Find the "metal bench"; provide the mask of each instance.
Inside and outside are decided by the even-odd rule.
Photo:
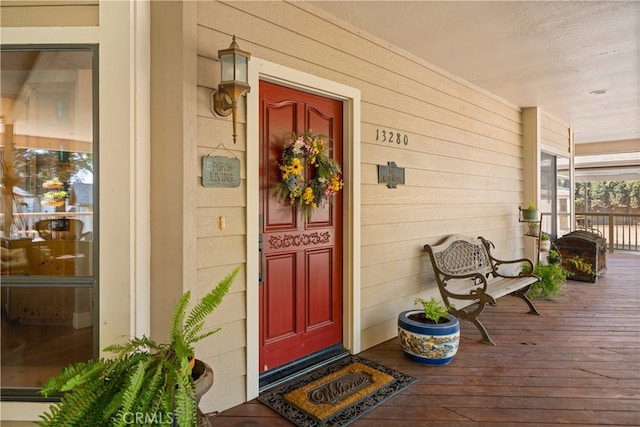
[[[449,307],[449,312],[458,318],[470,321],[476,325],[482,335],[480,342],[495,345],[478,317],[487,304],[496,305],[496,299],[506,295],[512,294],[524,300],[529,307],[529,314],[539,314],[532,302],[526,295],[532,285],[540,279],[533,274],[533,262],[525,258],[513,260],[501,260],[494,258],[491,254],[492,243],[482,237],[474,238],[452,234],[437,245],[425,245],[424,249],[429,253],[443,302]],[[470,308],[457,309],[453,300],[458,300]],[[528,273],[523,272],[523,264],[529,268],[524,268]]]

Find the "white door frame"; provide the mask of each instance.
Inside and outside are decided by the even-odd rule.
[[[246,369],[247,400],[253,399],[259,395],[259,292],[258,286],[259,260],[258,249],[259,227],[258,221],[259,207],[259,81],[262,80],[292,88],[343,101],[343,143],[344,195],[343,222],[344,226],[343,239],[343,345],[352,355],[361,352],[360,325],[360,168],[360,90],[257,58],[252,57],[249,68],[249,82],[252,91],[247,95],[247,138],[246,159],[247,211],[247,232],[246,291],[247,314]]]

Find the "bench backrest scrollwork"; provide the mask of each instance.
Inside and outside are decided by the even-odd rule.
[[[437,273],[448,275],[463,275],[473,273],[477,273],[484,274],[492,272],[492,266],[491,261],[484,244],[480,239],[471,239],[465,236],[450,236],[438,245],[426,245],[425,248],[429,251]]]

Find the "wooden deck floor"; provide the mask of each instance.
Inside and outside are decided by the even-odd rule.
[[[566,294],[557,301],[534,300],[541,316],[527,315],[524,303],[517,298],[505,297],[498,300],[498,307],[488,307],[480,317],[498,346],[479,344],[480,333],[467,321],[461,322],[461,342],[458,354],[450,366],[426,367],[404,358],[396,338],[362,352],[361,356],[418,378],[418,382],[351,425],[355,427],[390,426],[520,426],[579,425],[640,426],[640,255],[608,255],[606,274],[596,284],[568,280]],[[210,417],[213,426],[288,426],[293,425],[259,402],[252,401]]]

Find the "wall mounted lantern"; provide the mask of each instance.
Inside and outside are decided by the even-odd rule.
[[[250,87],[248,83],[248,64],[251,54],[240,49],[237,43],[234,34],[232,42],[228,49],[218,50],[218,55],[221,65],[221,80],[216,91],[211,94],[211,108],[214,113],[220,116],[228,116],[232,113],[233,133],[233,142],[236,143],[237,134],[236,130],[238,101],[240,97],[250,91]]]

